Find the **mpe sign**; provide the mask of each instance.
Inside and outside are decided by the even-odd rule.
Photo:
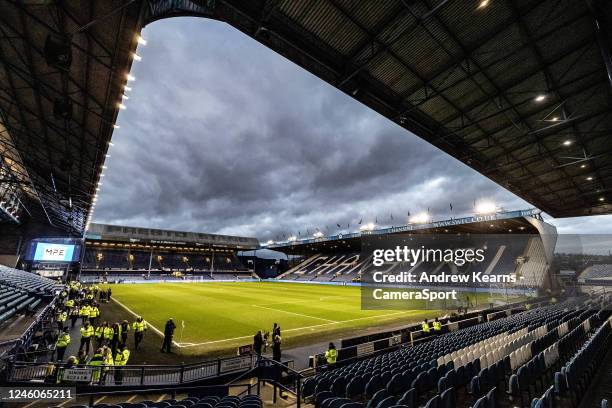
[[[45,243],[38,243],[36,247],[34,258],[35,261],[52,261],[71,262],[73,257],[74,245],[55,244]]]

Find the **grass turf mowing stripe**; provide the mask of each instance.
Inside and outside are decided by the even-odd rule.
[[[368,319],[375,318],[381,318],[395,315],[400,314],[416,314],[416,311],[400,311],[402,312],[397,312],[379,315],[364,317],[341,321],[336,321],[328,323],[314,325],[296,328],[285,330],[282,332],[290,332],[299,331],[337,324],[342,324],[349,323],[355,321]],[[243,340],[250,339],[254,336],[244,336],[201,343],[180,343],[179,346],[182,347],[190,347],[206,345],[220,343],[228,341],[239,340]]]
[[[282,328],[284,347],[293,347],[316,342],[360,335],[394,327],[403,326],[446,313],[438,310],[423,310],[423,302],[406,303],[407,310],[386,313],[382,310],[361,310],[361,288],[352,286],[325,285],[272,282],[207,282],[203,283],[158,283],[113,285],[113,300],[131,315],[141,315],[154,328],[162,328],[169,317],[173,317],[179,328],[175,336],[176,341],[191,354],[221,351],[227,352],[233,347],[249,343],[257,330],[270,331],[273,322],[278,322]],[[474,300],[481,304],[489,296],[465,292]],[[181,320],[186,323],[181,337]],[[161,330],[151,330],[161,335]]]
[[[251,306],[274,311],[305,317],[313,319],[321,320],[333,323],[337,323],[337,321],[318,317],[308,315],[300,313],[293,312],[264,306],[252,304]]]

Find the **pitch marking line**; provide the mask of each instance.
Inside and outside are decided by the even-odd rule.
[[[111,298],[112,300],[131,314],[136,317],[141,316],[122,303],[116,299],[115,298]],[[164,337],[164,333],[160,330],[147,321],[147,327],[150,328],[159,335],[163,338]],[[174,343],[178,346],[180,347],[177,342],[172,342]]]
[[[320,320],[325,321],[332,323],[338,323],[338,321],[322,318],[308,315],[279,309],[277,309],[269,307],[257,305],[251,305],[251,306],[260,308],[274,311],[284,313],[295,315],[308,318]]]
[[[283,329],[282,332],[288,332],[299,331],[309,329],[350,322],[371,319],[391,316],[400,314],[413,313],[415,312],[411,310],[406,311],[402,311],[379,315],[370,316],[358,318],[332,322],[302,327],[290,329]],[[184,348],[206,345],[221,343],[230,341],[239,340],[252,339],[253,336],[242,336],[238,337],[224,339],[205,342],[197,343],[180,343],[178,347],[186,347]]]

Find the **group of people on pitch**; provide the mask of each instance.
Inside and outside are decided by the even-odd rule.
[[[258,331],[254,337],[253,342],[253,349],[258,357],[267,351],[268,347],[272,346],[271,347],[272,351],[272,358],[274,361],[281,362],[281,342],[282,344],[281,330],[280,326],[276,323],[274,323],[271,333],[266,331],[263,335],[261,330]],[[272,339],[272,343],[270,345],[270,338]]]
[[[134,346],[137,351],[148,327],[147,322],[140,316],[131,324],[126,320],[112,324],[106,321],[100,321],[100,310],[95,298],[107,300],[111,298],[111,290],[102,290],[96,285],[86,287],[76,280],[66,284],[60,293],[55,318],[59,333],[56,341],[55,356],[57,362],[62,362],[66,351],[71,342],[69,326],[64,326],[69,315],[72,321],[71,327],[74,328],[79,318],[81,323],[79,330],[80,336],[80,342],[77,356],[70,356],[62,366],[62,372],[57,374],[59,382],[64,368],[91,366],[100,368],[93,371],[92,382],[104,381],[111,367],[114,367],[114,378],[116,384],[121,384],[123,377],[123,367],[127,364],[130,354],[127,344],[130,330],[134,331]],[[89,358],[90,348],[96,347],[93,356]]]

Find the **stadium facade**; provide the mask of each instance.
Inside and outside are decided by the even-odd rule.
[[[378,229],[372,226],[365,226],[358,232],[292,240],[275,243],[269,243],[265,246],[297,257],[301,261],[286,272],[280,275],[278,279],[301,282],[350,284],[371,283],[371,273],[376,269],[371,262],[372,254],[370,246],[384,246],[386,241],[400,244],[407,243],[418,246],[427,242],[438,241],[437,247],[451,244],[445,237],[463,246],[487,248],[487,257],[481,265],[481,272],[488,276],[518,275],[518,282],[509,287],[524,289],[534,294],[557,288],[552,269],[555,245],[557,238],[556,228],[542,219],[540,210],[534,209],[522,210],[492,213]],[[459,275],[468,273],[469,267],[458,268],[450,262],[418,263],[418,271],[433,274]],[[385,264],[386,272],[416,270],[416,266],[407,268],[404,263]],[[508,285],[486,285],[488,291],[507,290]],[[457,284],[465,290],[472,290],[473,286]]]

